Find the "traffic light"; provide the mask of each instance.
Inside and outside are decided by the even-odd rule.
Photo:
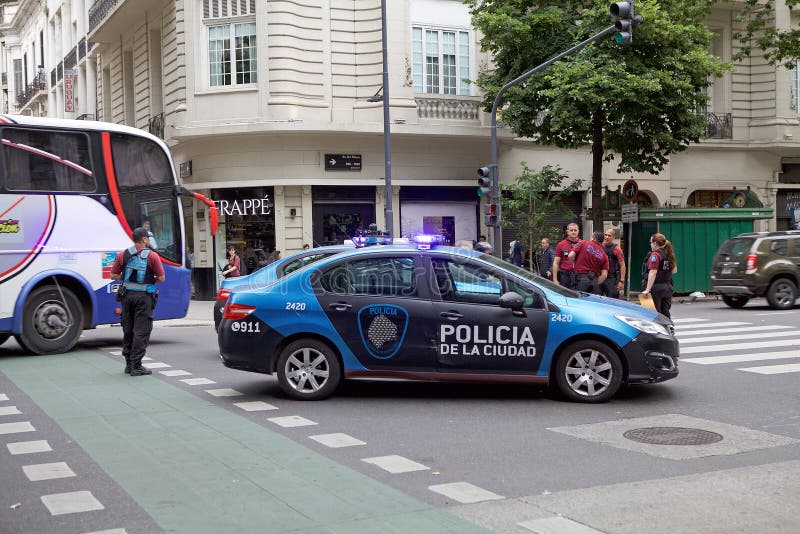
[[[488,227],[492,227],[497,226],[498,222],[498,208],[497,204],[485,204],[485,225]]]
[[[478,186],[477,193],[478,197],[487,196],[491,194],[491,188],[492,184],[491,179],[491,171],[490,167],[485,167],[478,168]]]
[[[633,40],[633,24],[641,22],[641,17],[635,17],[634,12],[634,6],[632,1],[630,2],[618,2],[610,4],[610,14],[617,19],[614,24],[617,31],[615,37],[615,41],[621,45],[630,45]]]

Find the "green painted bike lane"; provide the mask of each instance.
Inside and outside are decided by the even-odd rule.
[[[79,350],[62,356],[10,357],[0,358],[0,370],[35,402],[55,422],[166,531],[204,533],[240,531],[261,532],[457,533],[485,532],[476,525],[409,496],[331,460],[257,424],[155,377],[130,378],[121,372],[121,364],[93,351]]]

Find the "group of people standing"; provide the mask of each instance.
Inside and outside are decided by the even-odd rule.
[[[580,240],[579,235],[580,229],[576,223],[570,223],[566,230],[566,238],[559,242],[553,250],[547,237],[541,239],[540,261],[538,267],[540,275],[564,287],[579,291],[603,295],[614,298],[619,298],[624,286],[627,268],[622,249],[615,243],[616,235],[613,229],[594,232],[590,240]],[[672,275],[677,272],[677,263],[672,245],[663,234],[655,233],[650,238],[651,251],[645,259],[642,269],[642,294],[651,294],[657,311],[669,317],[673,290]]]

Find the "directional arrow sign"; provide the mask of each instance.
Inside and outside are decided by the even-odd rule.
[[[361,154],[325,154],[324,160],[325,162],[325,170],[361,171],[362,158]]]

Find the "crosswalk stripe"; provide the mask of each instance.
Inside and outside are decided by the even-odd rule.
[[[777,359],[800,358],[800,351],[794,350],[790,351],[784,351],[768,353],[743,354],[723,356],[719,356],[692,358],[681,358],[680,363],[693,363],[703,365],[707,365],[729,363],[737,363]]]
[[[685,339],[687,340],[680,339],[681,345],[688,344],[713,342],[718,341],[726,341],[743,340],[763,338],[765,335],[758,333],[748,333],[750,334],[735,335],[713,336]],[[793,329],[785,332],[771,332],[768,334],[770,338],[795,336],[800,344],[800,334],[795,330]]]
[[[673,323],[678,324],[697,322],[708,322],[709,320],[710,319],[700,318],[676,318],[678,319],[673,319]]]
[[[736,370],[761,374],[777,374],[793,372],[800,372],[800,364],[786,364],[782,365],[766,366],[744,368],[740,368]]]
[[[779,325],[765,325],[763,326],[756,326],[732,328],[711,329],[701,330],[695,330],[687,332],[676,332],[676,335],[680,338],[687,336],[692,336],[714,334],[760,331],[781,330],[791,330],[796,331],[795,327]]]
[[[685,348],[681,347],[680,352],[681,355],[689,354],[706,353],[734,351],[753,349],[761,349],[771,347],[800,347],[800,339],[792,339],[788,340],[763,341],[748,343],[737,343],[720,345],[688,347]]]
[[[739,322],[722,322],[718,323],[710,323],[692,324],[680,324],[675,330],[682,331],[689,329],[696,329],[714,327],[724,327],[742,325],[749,325],[753,323]]]

